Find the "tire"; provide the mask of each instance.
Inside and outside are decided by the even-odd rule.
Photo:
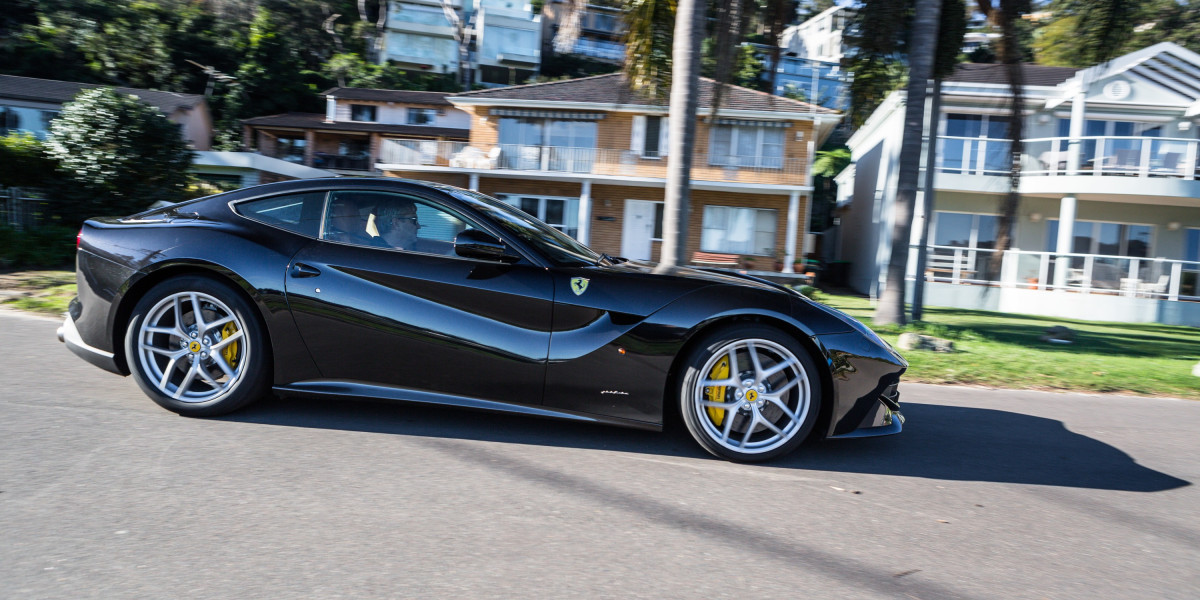
[[[203,276],[182,276],[159,283],[140,299],[134,309],[125,335],[125,352],[132,376],[146,394],[164,408],[186,416],[201,417],[228,414],[265,395],[271,381],[271,356],[261,323],[254,308],[230,285]]]
[[[765,461],[789,453],[802,443],[812,430],[819,414],[822,391],[816,365],[807,351],[791,337],[776,328],[755,324],[727,326],[706,335],[685,358],[678,400],[684,422],[692,437],[707,451],[718,457],[741,462]]]

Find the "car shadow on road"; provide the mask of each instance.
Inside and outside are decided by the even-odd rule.
[[[1067,429],[1061,421],[1000,410],[908,402],[903,409],[909,420],[902,435],[807,443],[793,454],[765,464],[770,467],[889,475],[958,481],[980,481],[1142,492],[1166,491],[1192,483],[1138,464],[1130,455],[1111,445]],[[709,458],[679,425],[660,433],[431,406],[344,400],[267,399],[222,419],[229,421],[410,436],[594,449],[699,459]]]

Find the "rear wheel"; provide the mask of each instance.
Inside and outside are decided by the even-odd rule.
[[[685,373],[678,393],[683,419],[690,433],[702,447],[716,456],[737,461],[763,461],[788,453],[802,443],[812,429],[819,413],[821,390],[815,364],[807,352],[794,339],[775,328],[762,325],[737,325],[717,330],[705,337],[685,359]]]
[[[167,280],[155,286],[136,305],[126,333],[125,350],[132,375],[144,392],[163,407],[186,416],[214,416],[234,411],[263,395],[270,382],[270,357],[262,327],[252,306],[229,285],[205,277],[187,276]]]

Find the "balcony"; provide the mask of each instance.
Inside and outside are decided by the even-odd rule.
[[[1097,320],[1164,323],[1200,326],[1200,262],[1171,259],[1011,250],[1004,252],[998,276],[990,279],[985,275],[987,264],[995,254],[996,250],[929,245],[923,278],[926,282],[926,302],[931,305]],[[915,278],[916,246],[911,248],[909,281]]]
[[[573,49],[573,53],[602,60],[617,61],[624,61],[625,48],[623,43],[611,41],[581,38],[577,40]]]
[[[1092,136],[1079,137],[1080,159],[1077,169],[1070,166],[1070,138],[1061,137],[1028,139],[1024,142],[1022,174],[1026,176],[1085,176],[1161,177],[1196,180],[1197,148],[1200,140],[1182,138]],[[984,175],[1007,175],[1010,143],[1007,139],[939,136],[940,145],[938,172]]]
[[[1080,157],[1078,167],[1071,164],[1071,139],[1066,137],[1026,139],[1022,158],[1021,193],[1039,195],[1091,195],[1096,199],[1124,196],[1200,199],[1200,182],[1197,178],[1199,140],[1182,138],[1087,136],[1077,139]],[[1010,143],[1007,139],[946,136],[939,136],[940,149],[936,168],[938,176],[936,185],[939,189],[993,193],[1007,188],[1002,178],[1008,174]]]
[[[461,172],[482,171],[585,175],[640,180],[665,180],[667,176],[667,159],[643,157],[629,150],[505,144],[475,147],[463,142],[441,142],[425,140],[385,139],[382,144],[378,167],[385,170],[450,171]],[[693,158],[691,180],[768,185],[806,185],[808,162],[802,159],[714,156],[697,152]]]

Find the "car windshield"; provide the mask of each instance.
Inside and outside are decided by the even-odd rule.
[[[601,256],[571,237],[518,209],[483,194],[466,190],[454,190],[454,195],[486,215],[494,222],[538,250],[551,261],[560,266],[585,264],[590,265],[600,262]]]

